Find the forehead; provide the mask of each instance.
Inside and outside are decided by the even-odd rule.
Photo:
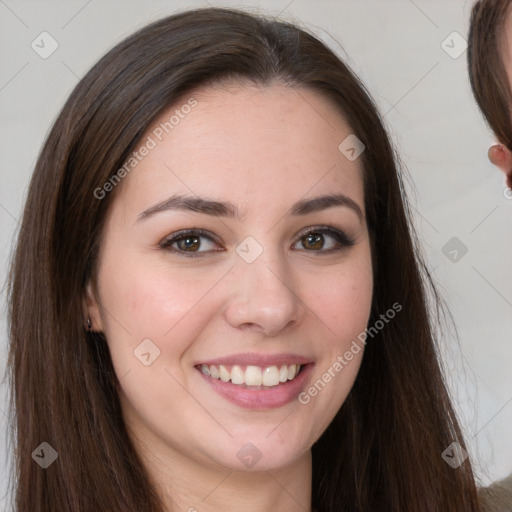
[[[278,203],[291,203],[308,194],[332,192],[334,186],[341,192],[362,199],[362,160],[349,161],[338,147],[351,133],[351,128],[332,102],[312,90],[293,88],[285,85],[259,86],[244,84],[234,84],[197,89],[176,102],[154,121],[142,138],[142,145],[148,144],[153,147],[124,181],[122,195],[129,200],[129,204],[137,208],[147,206],[148,201],[157,201],[174,192],[203,195],[239,201],[248,205],[253,201],[267,202],[270,209]],[[240,204],[241,213],[246,214],[244,206]]]

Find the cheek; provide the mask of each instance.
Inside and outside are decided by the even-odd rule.
[[[131,371],[131,379],[140,374],[141,383],[156,378],[156,369],[171,368],[175,374],[180,373],[179,365],[183,355],[198,335],[211,313],[208,309],[208,301],[202,300],[208,293],[215,281],[215,275],[205,276],[200,280],[194,277],[190,272],[186,273],[174,271],[157,261],[124,260],[120,256],[112,266],[107,259],[99,274],[103,328],[109,347],[116,374],[120,377]],[[147,369],[144,363],[153,361]]]
[[[361,276],[357,282],[354,282],[355,276],[350,276],[350,279],[345,279],[341,276],[337,279],[330,279],[325,281],[323,289],[315,296],[311,298],[312,308],[317,312],[320,319],[324,321],[330,327],[334,334],[338,334],[341,338],[345,338],[345,334],[352,329],[361,326],[365,327],[369,316],[372,296],[372,280],[366,276]]]
[[[327,271],[322,274],[307,279],[306,289],[314,291],[305,295],[304,299],[306,303],[321,321],[329,328],[330,338],[338,348],[346,343],[350,344],[351,340],[366,328],[370,313],[373,293],[373,281],[371,261],[369,251],[367,256],[363,254],[361,259],[355,259],[348,265],[339,267],[336,271]]]
[[[115,266],[106,264],[100,275],[102,305],[106,313],[105,318],[108,330],[118,331],[121,327],[132,334],[133,339],[152,335],[161,338],[184,322],[190,327],[207,313],[204,307],[198,307],[200,302],[204,305],[203,299],[222,273],[216,271],[208,272],[193,272],[189,269],[185,270],[177,270],[164,261],[140,257],[129,260],[117,260]]]
[[[315,369],[315,373],[310,385],[299,398],[299,402],[308,409],[312,416],[318,419],[314,426],[317,437],[328,426],[348,395],[357,376],[364,355],[364,344],[361,340],[361,333],[365,332],[370,315],[373,291],[373,279],[370,253],[369,249],[361,252],[360,257],[352,259],[350,264],[340,267],[338,271],[322,276],[318,276],[314,279],[315,293],[310,295],[308,304],[319,319],[318,325],[323,324],[323,335],[320,340],[323,349]]]
[[[101,275],[103,312],[105,331],[115,371],[120,381],[125,410],[132,420],[142,417],[156,432],[161,425],[176,424],[176,403],[182,414],[186,408],[201,419],[204,414],[202,408],[188,395],[183,386],[187,378],[186,372],[190,367],[186,353],[194,344],[219,307],[213,288],[225,272],[216,270],[202,273],[172,269],[158,261],[142,264],[117,260],[117,265]],[[204,418],[198,424],[207,423],[208,418]]]

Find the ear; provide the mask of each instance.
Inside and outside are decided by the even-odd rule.
[[[490,147],[488,152],[488,156],[491,163],[496,166],[505,173],[506,177],[507,186],[512,189],[512,152],[508,148],[501,144],[497,144]]]
[[[93,331],[102,332],[103,330],[103,326],[100,311],[99,302],[97,298],[97,291],[93,285],[92,281],[88,281],[86,288],[86,295],[84,301],[84,307],[86,311],[86,316],[84,324],[88,317],[91,322]]]

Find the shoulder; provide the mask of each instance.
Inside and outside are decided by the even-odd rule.
[[[478,489],[478,492],[482,510],[482,512],[512,512],[512,474],[500,481],[494,483],[487,487]]]

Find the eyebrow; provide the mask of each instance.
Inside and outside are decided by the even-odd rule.
[[[158,213],[170,210],[190,211],[212,216],[217,217],[235,218],[240,221],[244,219],[245,215],[241,213],[235,204],[228,202],[220,202],[207,198],[196,196],[188,196],[174,195],[169,198],[158,203],[142,212],[138,217],[136,223],[144,220]],[[347,196],[342,194],[329,194],[307,199],[302,199],[294,204],[289,211],[287,215],[300,216],[324,210],[333,207],[347,207],[353,210],[357,215],[361,221],[365,218],[360,207],[354,200]]]

